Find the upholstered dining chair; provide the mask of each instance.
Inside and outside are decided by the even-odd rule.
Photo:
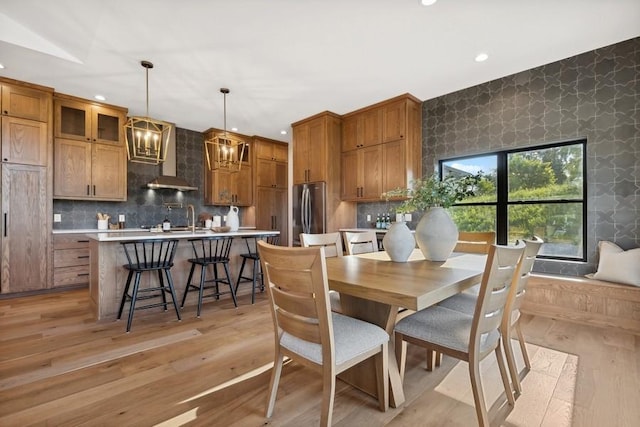
[[[525,245],[520,244],[515,246],[504,246],[492,245],[489,251],[479,291],[477,303],[473,315],[453,310],[437,305],[416,312],[400,320],[395,326],[395,349],[401,376],[404,376],[406,360],[406,343],[417,345],[430,351],[434,350],[464,361],[468,362],[470,378],[477,418],[480,427],[489,426],[489,422],[480,373],[480,361],[491,353],[495,352],[506,396],[510,406],[515,403],[501,349],[501,337],[499,329],[507,300],[514,278],[518,273]]]
[[[383,411],[388,410],[388,334],[378,326],[331,311],[328,296],[328,286],[324,247],[299,248],[279,247],[259,240],[258,245],[264,280],[270,303],[274,326],[275,346],[275,361],[272,373],[266,415],[269,419],[273,414],[278,386],[285,356],[321,373],[323,386],[320,425],[325,426],[331,425],[336,383],[336,375],[366,359],[375,358],[377,388],[379,408]]]
[[[368,231],[356,232],[344,232],[343,235],[344,242],[347,255],[352,255],[364,253],[377,252],[378,250],[378,244],[376,232],[373,230],[366,230]]]
[[[521,394],[522,389],[512,346],[512,330],[516,332],[526,369],[525,373],[531,370],[531,366],[526,347],[526,343],[520,325],[520,313],[519,309],[523,301],[527,285],[535,259],[544,241],[535,235],[532,240],[524,239],[525,248],[518,276],[515,279],[506,303],[500,330],[504,349],[512,383],[516,397]],[[458,294],[439,303],[440,306],[472,315],[477,305],[477,294],[466,292]]]
[[[319,233],[315,234],[305,233],[300,233],[300,239],[302,247],[325,247],[325,257],[343,257],[343,251],[340,234],[339,232],[333,232],[331,233]],[[330,297],[331,309],[336,312],[341,313],[342,311],[339,292],[330,291]]]
[[[454,252],[476,253],[487,254],[491,245],[495,243],[496,239],[496,233],[492,230],[487,232],[459,232],[458,241],[454,249]]]

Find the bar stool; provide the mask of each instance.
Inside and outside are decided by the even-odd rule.
[[[129,311],[126,332],[130,332],[134,310],[144,309],[163,306],[166,312],[169,304],[173,304],[178,320],[182,320],[177,305],[177,300],[170,270],[172,266],[178,243],[178,239],[155,239],[149,240],[121,242],[128,264],[122,266],[129,271],[122,297],[117,319],[121,318],[125,302],[130,301]],[[158,271],[158,284],[154,286],[139,288],[142,272]],[[136,307],[136,302],[140,300],[157,298],[162,297],[162,302],[158,302]],[[172,301],[167,303],[166,293],[170,293]],[[129,291],[134,274],[133,288],[131,294]],[[138,295],[143,292],[146,295]]]
[[[262,293],[264,290],[264,286],[260,264],[260,258],[257,249],[257,241],[262,240],[272,245],[278,245],[279,241],[279,234],[272,234],[274,235],[251,236],[243,236],[247,249],[247,253],[239,254],[242,258],[242,262],[235,288],[236,295],[240,282],[252,282],[252,305],[255,301],[255,293],[257,278],[260,277],[261,286],[260,288]],[[243,274],[247,260],[253,261],[252,276],[243,276]]]
[[[197,313],[197,317],[200,317],[203,297],[205,289],[215,288],[215,292],[205,297],[210,297],[215,296],[217,300],[223,294],[230,293],[236,308],[237,304],[233,281],[230,274],[229,265],[229,255],[233,239],[231,236],[212,236],[188,240],[192,243],[194,258],[187,260],[192,264],[182,300],[181,307],[184,307],[188,291],[192,288],[199,290]],[[192,284],[192,279],[196,265],[200,265],[200,280],[199,284]],[[213,272],[214,276],[211,280],[206,278],[206,272],[209,265],[213,266]],[[230,292],[220,292],[219,283],[228,284]],[[218,273],[218,265],[222,265],[224,269],[224,277],[220,277]]]

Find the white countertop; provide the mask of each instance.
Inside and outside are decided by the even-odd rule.
[[[102,232],[86,233],[87,237],[94,240],[108,242],[156,239],[185,239],[202,237],[221,236],[241,237],[246,236],[258,236],[274,234],[279,234],[279,231],[269,230],[241,229],[235,232],[216,233],[210,230],[196,230],[196,232],[188,231],[156,232],[144,231],[138,229],[137,231],[130,231],[114,230]]]
[[[52,230],[52,234],[78,234],[101,233],[99,234],[108,233],[142,233],[151,234],[150,229],[134,228],[117,229],[103,230],[99,230],[96,228],[92,229],[56,229]],[[255,230],[255,227],[240,227],[239,231]],[[183,232],[179,232],[175,234],[182,233]],[[228,234],[227,232],[222,234]]]
[[[389,230],[387,229],[366,228],[342,228],[338,230],[341,232],[355,232],[374,231],[380,234],[384,234]],[[415,230],[409,230],[413,233],[415,233]]]

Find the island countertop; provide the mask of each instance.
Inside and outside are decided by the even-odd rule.
[[[211,230],[200,229],[194,232],[189,230],[185,231],[156,232],[144,231],[133,231],[117,232],[117,231],[93,233],[87,233],[86,236],[91,239],[101,242],[113,242],[130,241],[154,239],[185,239],[218,236],[234,237],[257,236],[279,234],[279,231],[275,230],[240,229],[234,232],[215,232]]]

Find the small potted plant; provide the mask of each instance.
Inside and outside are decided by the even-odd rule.
[[[479,172],[475,175],[457,176],[453,174],[449,174],[442,180],[435,174],[412,181],[410,188],[400,188],[383,193],[383,197],[388,200],[404,198],[405,200],[395,209],[399,213],[405,213],[417,211],[426,211],[416,227],[415,239],[425,258],[432,261],[445,261],[453,250],[458,238],[458,229],[445,209],[457,202],[474,195],[481,176]]]

